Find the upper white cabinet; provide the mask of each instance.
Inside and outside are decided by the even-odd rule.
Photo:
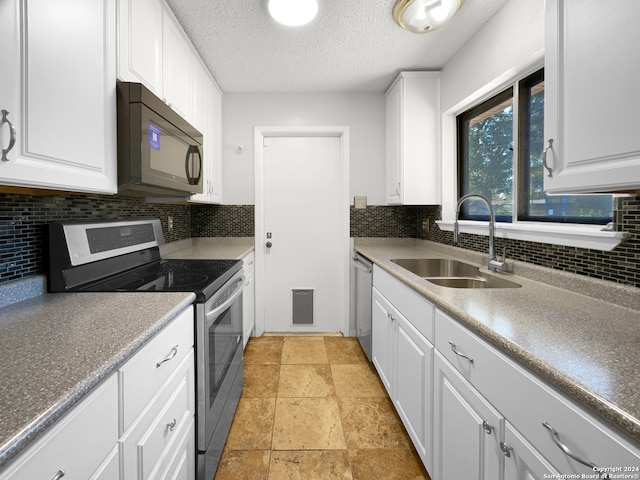
[[[162,0],[118,0],[118,78],[123,81],[142,83],[203,134],[203,193],[191,196],[187,201],[202,203],[221,203],[221,120],[222,94],[176,19]]]
[[[116,7],[115,0],[62,0],[54,2],[42,0],[10,0],[0,3],[0,63],[3,67],[0,77],[0,109],[8,113],[0,117],[0,154],[7,153],[0,161],[0,185],[99,193],[113,193],[117,191],[115,67],[115,37]]]
[[[440,203],[440,174],[439,145],[440,129],[439,124],[440,72],[402,72],[387,91],[385,99],[386,165],[385,191],[387,204],[426,205]]]
[[[640,70],[637,53],[640,49],[640,30],[637,26],[637,20],[640,16],[640,3],[635,0],[619,0],[612,9],[610,2],[591,0],[546,0],[545,102],[545,141],[552,140],[551,148],[547,150],[546,161],[549,169],[545,170],[545,191],[552,193],[609,192],[640,189],[640,142],[637,113],[640,108],[640,97],[635,94]]]

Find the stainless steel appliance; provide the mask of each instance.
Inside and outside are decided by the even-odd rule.
[[[360,254],[355,254],[353,258],[356,274],[356,289],[355,320],[356,336],[370,362],[372,357],[372,263]]]
[[[238,403],[243,386],[242,294],[244,279],[241,262],[234,260],[168,260],[160,258],[159,247],[164,241],[160,222],[157,218],[132,220],[73,223],[54,223],[49,226],[50,269],[48,279],[50,292],[129,291],[187,291],[196,293],[194,326],[196,343],[196,410],[197,480],[211,480],[215,473]]]
[[[120,193],[148,196],[152,195],[183,196],[203,192],[202,165],[203,160],[202,155],[203,135],[149,90],[139,83],[117,82],[118,187]]]

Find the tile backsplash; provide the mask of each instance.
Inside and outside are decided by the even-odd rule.
[[[0,283],[46,272],[48,261],[48,246],[46,225],[51,222],[62,221],[107,219],[134,217],[159,217],[161,221],[166,241],[173,241],[189,238],[191,234],[191,207],[187,205],[163,205],[146,203],[144,198],[120,196],[92,195],[48,195],[44,196],[9,194],[0,194]],[[173,216],[173,231],[169,232],[167,226],[167,216]]]
[[[167,242],[193,237],[219,236],[236,237],[254,236],[254,205],[178,205],[146,203],[144,199],[135,197],[90,195],[61,195],[39,196],[11,194],[0,194],[0,283],[46,272],[47,261],[46,224],[54,221],[136,217],[160,217]],[[631,232],[631,238],[610,252],[497,238],[498,252],[506,245],[508,258],[597,278],[640,287],[640,196],[616,198],[614,211],[615,229]],[[452,232],[441,231],[435,222],[441,215],[440,206],[369,206],[365,209],[350,208],[351,237],[392,237],[421,238],[445,244],[452,244]],[[460,247],[483,252],[487,250],[487,237],[462,233]],[[167,218],[173,215],[174,227],[172,232],[167,231]],[[428,230],[423,229],[423,224],[428,224]]]

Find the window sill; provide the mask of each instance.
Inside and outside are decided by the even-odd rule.
[[[496,223],[495,237],[583,248],[605,251],[610,251],[631,236],[628,232],[601,231],[602,226],[569,225],[565,224],[543,224],[531,222],[519,222],[514,224],[504,223]],[[488,236],[488,222],[461,220],[459,224],[459,232]],[[453,231],[454,221],[436,221],[442,231]]]

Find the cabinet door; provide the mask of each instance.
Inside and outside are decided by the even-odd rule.
[[[392,381],[393,351],[394,333],[395,328],[392,314],[393,310],[393,306],[373,287],[372,304],[372,361],[385,387],[391,398],[394,398]]]
[[[0,480],[26,480],[62,478],[59,472],[63,472],[64,478],[77,479],[99,479],[106,478],[102,470],[112,471],[115,464],[117,470],[118,451],[114,447],[118,438],[117,422],[118,414],[118,388],[116,375],[112,375],[101,385],[52,426],[50,430],[16,459],[0,475]]]
[[[635,94],[640,68],[636,53],[640,50],[640,31],[637,27],[637,20],[640,16],[640,3],[635,0],[619,0],[613,9],[608,2],[589,0],[548,0],[546,4],[545,99],[545,140],[553,139],[553,143],[547,154],[547,161],[552,170],[551,177],[545,171],[545,190],[550,193],[573,192],[607,192],[640,188],[640,137],[638,133],[637,113],[640,108],[640,97]]]
[[[521,436],[509,422],[506,422],[505,427],[504,445],[503,452],[505,456],[505,473],[504,478],[510,480],[541,480],[551,478],[560,478],[559,474],[540,453]]]
[[[118,5],[118,77],[122,80],[142,83],[158,96],[162,98],[162,38],[163,6],[159,0],[119,0]]]
[[[500,449],[500,441],[504,427],[504,418],[436,351],[434,361],[434,478],[441,480],[453,480],[466,479],[489,480],[501,479],[503,455]]]
[[[385,98],[385,131],[386,135],[385,140],[386,144],[386,202],[391,205],[396,204],[402,204],[402,198],[401,191],[402,187],[401,180],[401,171],[402,165],[401,161],[403,154],[402,134],[403,128],[402,106],[404,81],[401,77],[397,82],[388,92]]]
[[[210,123],[207,130],[210,136],[209,147],[208,153],[211,158],[209,165],[211,169],[210,177],[211,181],[209,197],[211,203],[222,203],[222,95],[215,84],[212,87],[212,111],[208,118]]]
[[[433,347],[407,320],[403,315],[397,312],[396,350],[395,383],[395,394],[394,403],[420,457],[428,470],[432,471],[432,444],[431,440],[432,430],[431,412],[432,408],[432,387]]]
[[[162,52],[163,58],[162,62],[163,80],[163,96],[166,103],[190,123],[195,123],[193,102],[195,61],[194,54],[177,23],[165,9],[163,13],[163,34],[162,38],[163,44]]]
[[[117,190],[115,68],[115,29],[116,9],[115,0],[62,0],[54,2],[39,0],[24,2],[9,0],[0,5],[0,28],[3,48],[0,54],[3,70],[0,80],[0,109],[8,111],[8,119],[14,124],[16,135],[14,148],[7,154],[7,161],[0,161],[0,184],[25,187],[114,194]],[[8,149],[10,133],[8,123],[0,125],[1,149]]]

